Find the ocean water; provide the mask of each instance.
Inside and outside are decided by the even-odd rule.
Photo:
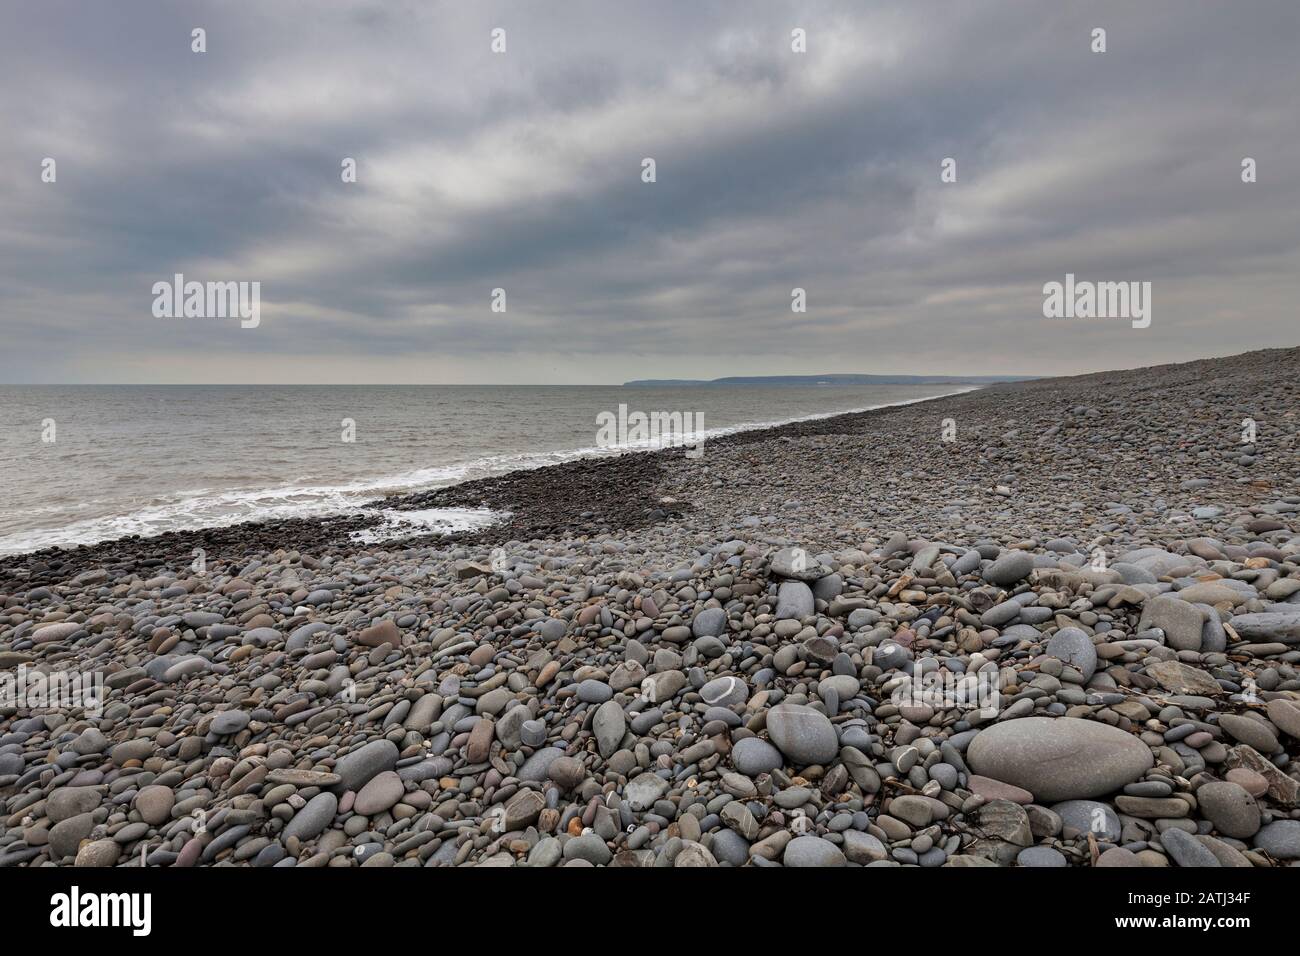
[[[503,472],[585,457],[633,452],[651,441],[606,448],[598,443],[598,416],[628,405],[628,411],[693,413],[706,438],[736,430],[922,399],[967,389],[941,384],[814,387],[422,386],[0,386],[0,555],[101,541],[132,534],[151,535],[173,530],[222,526],[250,520],[345,513],[384,495],[430,489]],[[430,523],[469,526],[490,518],[471,513],[428,517]],[[354,422],[354,441],[344,441],[345,418]]]

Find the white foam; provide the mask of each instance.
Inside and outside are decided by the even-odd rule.
[[[473,509],[459,508],[431,508],[406,511],[387,509],[379,512],[386,522],[382,525],[365,529],[353,534],[353,539],[360,543],[372,544],[409,536],[426,531],[432,533],[445,534],[484,529],[509,516],[509,512],[498,512],[484,508]]]

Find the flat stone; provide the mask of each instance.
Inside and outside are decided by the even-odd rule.
[[[668,782],[653,772],[643,772],[628,782],[624,789],[624,798],[633,812],[642,812],[650,808],[669,788]]]
[[[593,833],[572,838],[564,844],[563,855],[566,860],[581,860],[596,866],[609,864],[612,854],[601,837]]]
[[[923,828],[929,825],[934,817],[934,809],[927,798],[919,795],[904,795],[893,798],[890,802],[888,808],[889,815],[902,820],[918,828]]]
[[[1263,777],[1267,783],[1266,793],[1269,798],[1285,806],[1296,806],[1300,783],[1277,768],[1273,763],[1246,744],[1240,744],[1229,749],[1224,762],[1225,769],[1246,769]]]
[[[106,838],[87,843],[76,853],[74,865],[79,868],[91,867],[100,868],[115,866],[120,858],[122,850],[121,845],[115,839]]]
[[[614,693],[612,687],[603,681],[592,679],[580,681],[576,689],[576,695],[581,702],[592,704],[601,704],[611,699]]]
[[[725,610],[721,608],[705,608],[696,614],[692,622],[692,634],[696,637],[721,635],[726,631],[727,615]]]
[[[717,867],[718,861],[708,849],[699,843],[691,841],[686,843],[673,859],[673,868],[684,868]]]
[[[974,815],[978,839],[968,847],[971,854],[984,857],[1004,866],[1011,864],[1021,850],[1033,844],[1033,836],[1027,813],[1023,807],[1006,800],[993,800],[976,809]]]
[[[1167,690],[1175,694],[1189,694],[1203,696],[1219,696],[1224,693],[1223,688],[1206,672],[1174,660],[1147,663],[1144,672]]]
[[[545,806],[545,797],[539,792],[535,790],[524,790],[515,794],[507,803],[505,807],[504,824],[507,832],[521,830],[535,824]]]
[[[782,548],[771,556],[770,563],[770,570],[773,575],[808,582],[812,582],[831,573],[832,569],[821,564],[805,549],[796,547]]]
[[[1300,609],[1294,610],[1276,611],[1238,615],[1231,618],[1231,626],[1241,637],[1254,639],[1278,640],[1284,643],[1295,643],[1295,639],[1300,639]]]
[[[1034,802],[1034,795],[1027,790],[1016,786],[976,774],[971,774],[968,779],[967,786],[971,791],[987,800],[1008,800],[1017,804],[1026,805]]]
[[[1182,818],[1190,815],[1190,807],[1188,803],[1175,797],[1150,797],[1126,795],[1115,797],[1115,805],[1122,813],[1144,819]]]
[[[1121,847],[1113,847],[1101,853],[1095,865],[1099,867],[1141,867],[1142,863],[1136,855],[1131,851]]]
[[[336,786],[341,782],[341,777],[337,774],[325,771],[306,770],[291,768],[277,768],[268,772],[265,781],[272,786],[288,784],[298,788],[318,787],[329,788]]]
[[[577,787],[587,776],[586,769],[581,760],[567,756],[562,756],[551,762],[547,769],[547,777],[558,785],[561,791],[568,791]]]
[[[843,832],[843,852],[849,862],[863,865],[888,859],[889,855],[888,849],[877,837],[861,831],[850,829]]]
[[[70,856],[75,856],[81,842],[89,836],[95,825],[93,815],[87,812],[75,815],[56,823],[49,831],[48,844],[55,860]]]
[[[1221,866],[1233,868],[1250,868],[1254,865],[1239,850],[1220,839],[1207,834],[1196,834],[1195,838],[1218,859]]]
[[[1140,632],[1156,627],[1163,630],[1167,644],[1179,650],[1200,650],[1203,619],[1200,611],[1186,600],[1166,595],[1159,595],[1147,600],[1143,605],[1143,611],[1138,627]]]
[[[124,766],[131,761],[143,761],[154,753],[154,744],[152,740],[145,738],[137,738],[116,745],[111,752],[111,760],[118,766]]]
[[[520,780],[528,782],[540,782],[547,779],[547,774],[550,764],[555,760],[564,756],[564,750],[557,747],[543,747],[535,752],[526,760],[517,773]]]
[[[1211,581],[1212,582],[1199,582],[1184,588],[1176,592],[1176,599],[1193,604],[1201,603],[1211,605],[1227,604],[1235,606],[1245,603],[1248,599],[1247,595],[1237,588]]]
[[[465,750],[467,761],[471,764],[481,764],[488,760],[495,732],[495,724],[491,719],[484,717],[476,722],[471,729]]]
[[[84,628],[85,624],[70,622],[66,622],[47,625],[36,629],[31,633],[31,640],[36,644],[52,643],[65,640]]]
[[[711,848],[713,855],[717,861],[735,866],[742,866],[748,860],[750,843],[733,830],[729,828],[721,828],[713,833]]]
[[[364,646],[375,648],[385,644],[389,644],[396,648],[401,646],[402,642],[401,633],[395,622],[389,619],[384,619],[362,630],[356,637],[356,642]]]
[[[1221,867],[1218,858],[1192,835],[1176,827],[1169,827],[1160,836],[1160,842],[1170,857],[1181,867]]]
[[[705,684],[700,691],[700,695],[704,702],[710,706],[730,708],[738,706],[746,702],[749,696],[748,688],[744,681],[730,675],[726,675],[714,679]]]

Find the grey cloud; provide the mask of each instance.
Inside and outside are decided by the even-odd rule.
[[[1174,3],[893,3],[421,4],[94,5],[57,2],[23,7],[0,36],[0,268],[0,381],[317,380],[345,372],[350,380],[601,382],[652,376],[897,370],[1065,373],[1295,344],[1300,191],[1289,170],[1300,136],[1293,111],[1300,20],[1292,0],[1259,0],[1228,8]],[[188,278],[261,280],[264,324],[255,331],[151,317],[149,286],[181,270]],[[1064,275],[1153,281],[1156,313],[1151,328],[1043,320],[1041,286]],[[1243,155],[1259,160],[1260,182],[1244,186],[1237,173]],[[38,165],[47,154],[59,160],[59,182],[41,184]],[[487,31],[506,27],[510,52],[492,56]],[[341,157],[359,159],[360,183],[339,182]],[[789,313],[791,287],[808,289],[809,314]],[[959,183],[939,184],[939,160],[958,159]],[[791,27],[808,29],[809,53],[789,53]],[[189,52],[190,27],[207,28],[209,53]],[[1108,29],[1108,53],[1087,51],[1092,26]],[[658,183],[640,183],[641,157],[658,160]],[[508,291],[509,313],[488,312],[489,292]]]

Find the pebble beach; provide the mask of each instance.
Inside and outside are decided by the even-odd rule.
[[[239,525],[0,558],[0,676],[32,683],[62,672],[87,676],[102,690],[75,706],[0,706],[0,866],[505,867],[1289,867],[1300,858],[1300,348],[1165,366],[998,385],[918,403],[728,435],[706,442],[699,458],[672,448],[517,472],[382,502],[384,509],[475,508],[500,516],[489,528],[364,543],[376,514]]]

